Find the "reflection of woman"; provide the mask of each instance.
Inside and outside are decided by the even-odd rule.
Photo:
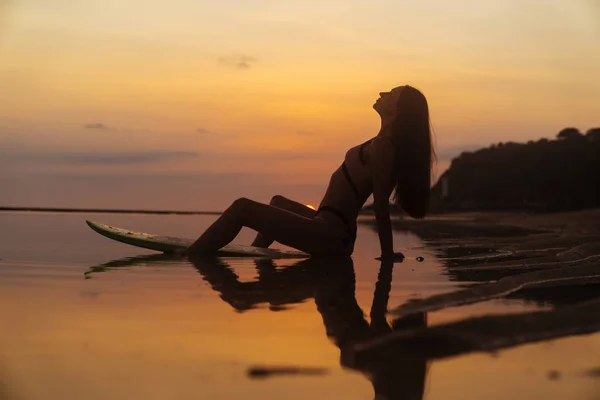
[[[387,358],[369,357],[362,359],[353,359],[352,344],[370,339],[397,329],[425,326],[426,322],[422,314],[415,318],[394,321],[390,327],[385,317],[391,284],[393,264],[389,262],[382,262],[372,304],[370,325],[365,319],[362,309],[358,306],[355,296],[355,278],[353,264],[351,258],[342,258],[331,261],[311,259],[301,261],[290,267],[276,270],[270,261],[256,261],[260,280],[246,283],[239,282],[236,275],[220,260],[208,258],[194,260],[195,267],[226,302],[239,311],[246,310],[261,302],[267,302],[276,307],[298,302],[314,296],[318,311],[321,313],[327,334],[341,351],[341,364],[345,367],[361,371],[372,381],[377,398],[388,399],[422,399],[427,371],[425,359],[404,355],[400,358]]]
[[[239,312],[244,312],[262,303],[269,303],[271,309],[280,310],[289,304],[298,303],[313,297],[323,320],[328,337],[340,348],[342,366],[363,372],[372,382],[378,399],[422,399],[427,371],[425,359],[415,355],[414,349],[405,351],[399,344],[394,345],[394,352],[383,359],[380,352],[365,354],[356,359],[352,345],[399,329],[423,327],[427,325],[423,315],[393,321],[390,326],[385,317],[391,285],[393,264],[387,261],[382,262],[371,308],[369,325],[356,300],[354,267],[351,257],[332,260],[314,258],[302,260],[287,268],[277,268],[271,260],[255,260],[259,280],[248,282],[240,282],[238,277],[222,258],[192,258],[194,266],[211,287],[220,294],[220,298]],[[91,274],[116,268],[140,265],[162,264],[166,260],[164,255],[155,255],[132,259],[118,260],[91,268],[86,274],[86,278],[90,278]]]
[[[311,260],[304,260],[289,267],[278,270],[272,260],[255,260],[255,262],[259,277],[258,281],[246,282],[240,282],[238,277],[225,261],[217,258],[203,258],[201,259],[193,259],[194,265],[198,271],[214,290],[220,293],[220,297],[237,311],[242,312],[254,308],[257,304],[268,303],[271,309],[280,309],[286,305],[298,303],[314,296],[314,285],[320,272],[311,267]]]
[[[373,194],[382,258],[393,259],[393,244],[389,211],[389,198],[394,189],[396,203],[412,217],[421,218],[425,215],[429,196],[432,155],[428,103],[420,91],[408,85],[395,88],[388,92],[382,92],[373,107],[381,117],[381,129],[376,136],[360,145],[349,149],[341,166],[332,174],[328,187],[317,211],[281,196],[275,196],[269,205],[259,203],[243,198],[236,200],[185,252],[190,255],[211,254],[231,242],[244,225],[259,232],[252,245],[266,248],[275,240],[313,255],[348,256],[353,252],[356,235],[356,220],[359,212],[369,196]]]
[[[395,320],[390,327],[385,317],[391,284],[393,263],[384,262],[381,266],[370,313],[371,324],[366,321],[361,310],[356,301],[354,272],[352,268],[344,279],[332,277],[318,286],[315,296],[317,307],[322,316],[329,337],[341,349],[341,365],[361,371],[370,379],[374,387],[376,399],[415,399],[423,399],[427,369],[426,360],[410,353],[409,349],[397,359],[399,352],[395,350],[396,357],[378,357],[357,358],[351,347],[355,344],[388,333],[393,330],[426,326],[425,315],[420,315],[406,319]]]

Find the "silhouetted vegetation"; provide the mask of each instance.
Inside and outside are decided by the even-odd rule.
[[[600,128],[589,129],[584,136],[577,128],[566,128],[558,132],[556,140],[541,139],[523,144],[511,142],[494,144],[489,147],[473,152],[465,152],[453,160],[450,167],[440,178],[432,190],[431,211],[484,210],[513,210],[522,209],[540,211],[574,210],[588,208],[600,207]]]

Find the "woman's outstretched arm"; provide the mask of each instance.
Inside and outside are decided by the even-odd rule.
[[[381,250],[381,258],[393,257],[393,240],[389,209],[389,199],[394,186],[394,150],[393,145],[389,139],[385,137],[377,137],[371,144],[370,148],[369,163],[372,172],[373,182],[374,209],[375,213]]]

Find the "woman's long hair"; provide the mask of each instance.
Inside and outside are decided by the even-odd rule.
[[[398,205],[413,218],[423,218],[428,210],[433,162],[435,158],[435,154],[432,144],[428,105],[425,96],[418,90],[410,86],[405,86],[401,92],[397,101],[397,111],[396,116],[390,124],[391,134],[395,147],[395,174],[397,178],[394,196],[394,202]]]

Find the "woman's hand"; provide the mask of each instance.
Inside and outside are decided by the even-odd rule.
[[[381,256],[375,259],[383,262],[385,261],[390,262],[401,262],[404,260],[405,256],[400,252],[393,252],[395,253],[390,253],[381,255]]]

